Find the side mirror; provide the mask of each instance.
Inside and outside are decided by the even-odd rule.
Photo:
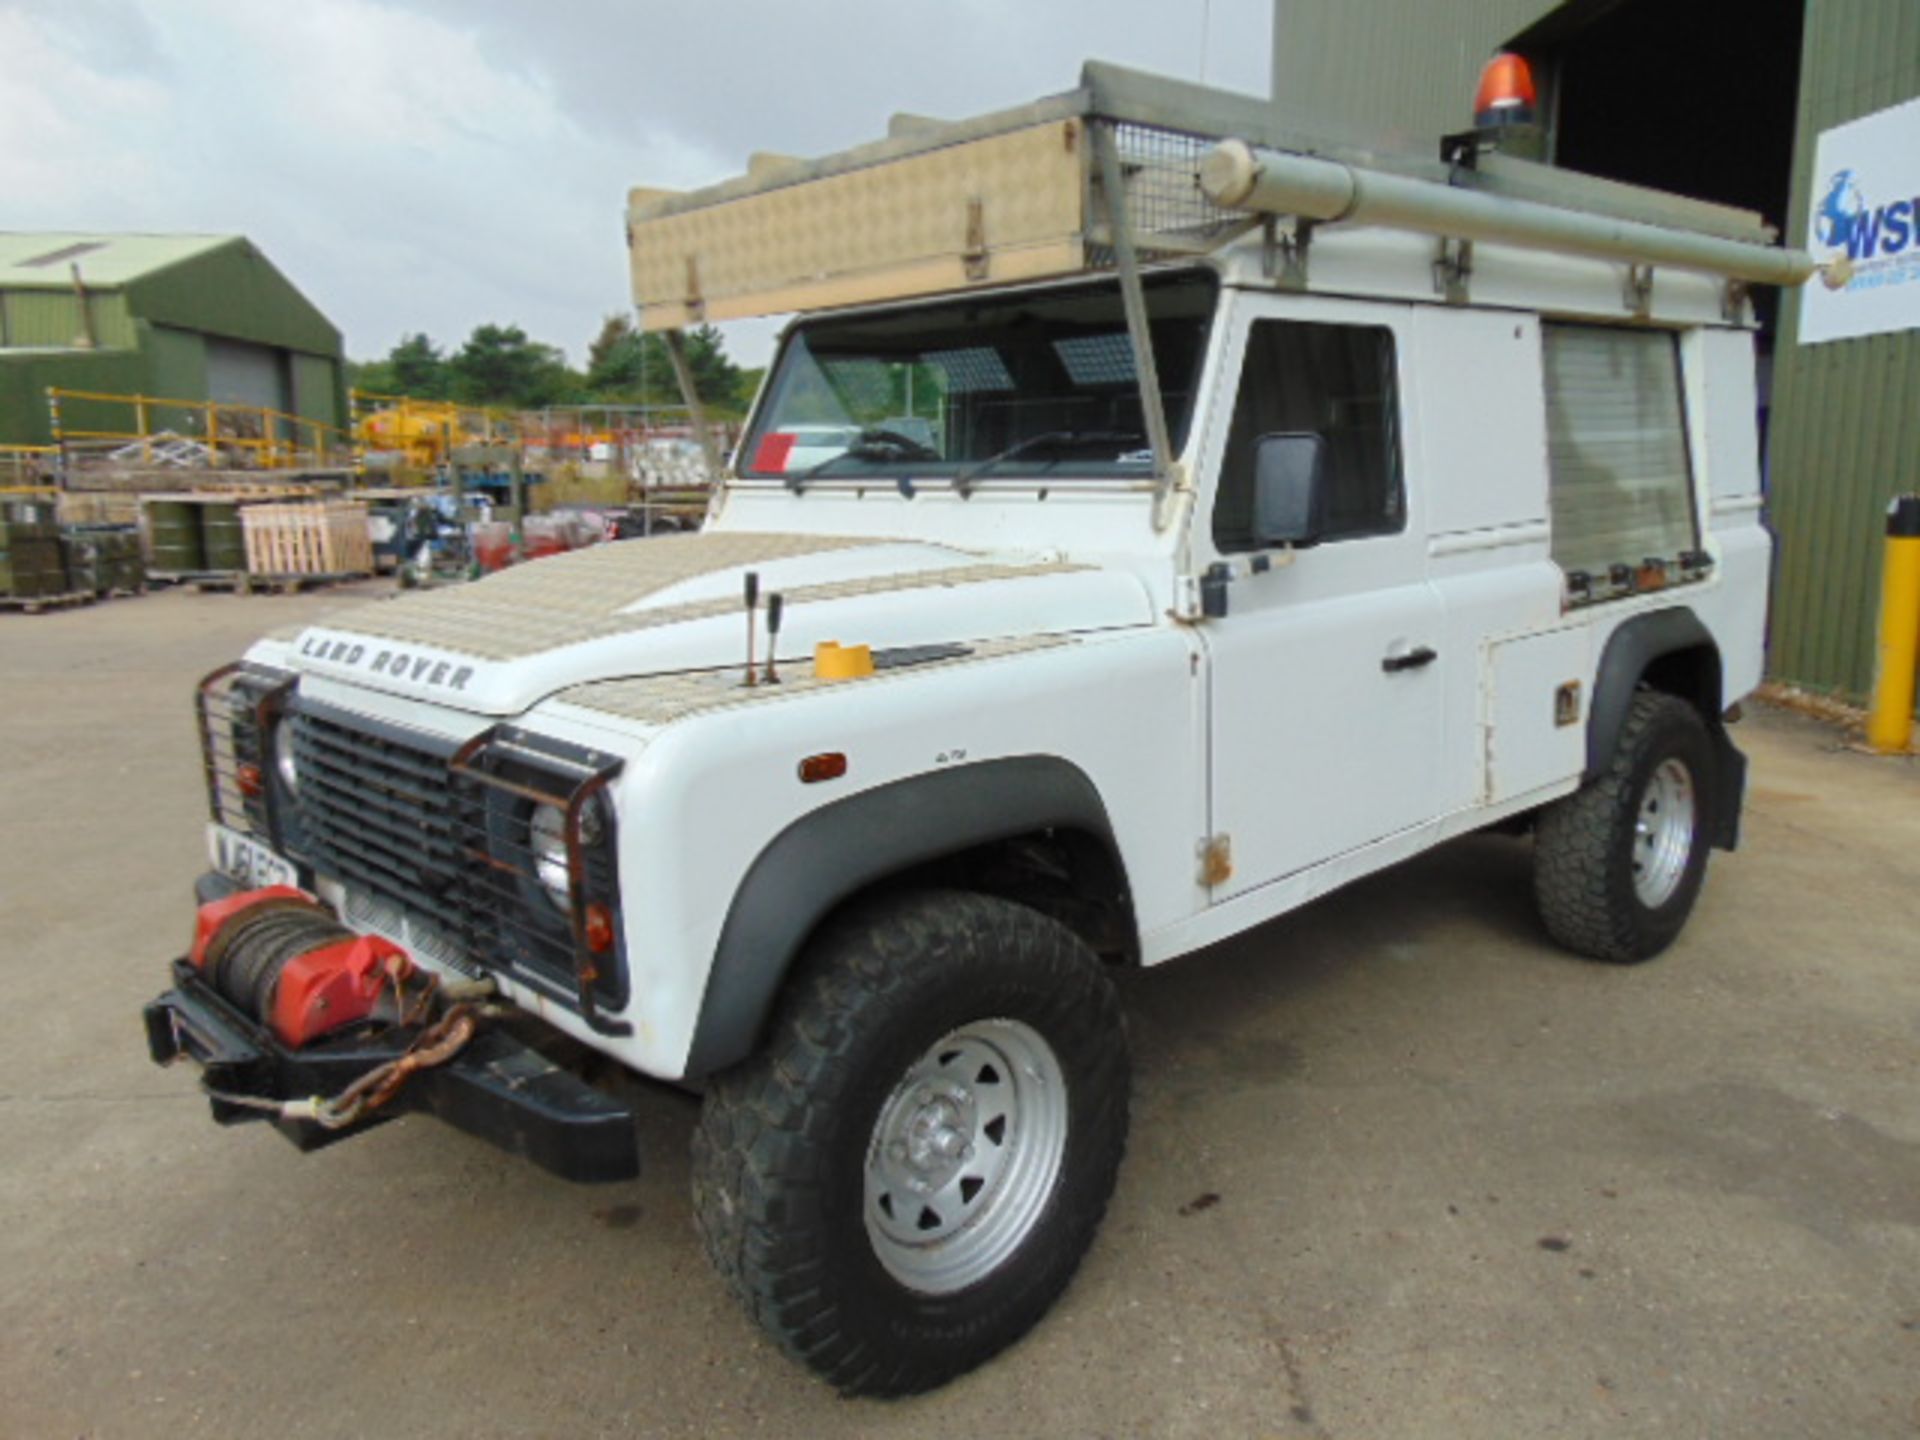
[[[1328,481],[1325,437],[1317,432],[1270,433],[1257,439],[1255,453],[1255,498],[1253,524],[1254,541],[1263,546],[1292,545],[1302,547],[1316,543],[1324,531]]]

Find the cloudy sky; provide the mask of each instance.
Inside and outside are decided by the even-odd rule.
[[[752,149],[814,155],[878,137],[894,110],[962,117],[1070,88],[1089,55],[1262,95],[1267,93],[1272,0],[541,0],[0,0],[0,226],[11,229],[246,233],[345,331],[349,355],[372,358],[415,329],[454,345],[479,322],[518,323],[579,361],[602,316],[627,304],[621,211],[628,185],[695,186],[738,173]],[[733,349],[750,364],[764,357],[764,326],[736,332]]]

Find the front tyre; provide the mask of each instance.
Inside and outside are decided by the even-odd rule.
[[[1606,771],[1580,790],[1542,811],[1535,833],[1534,884],[1537,906],[1548,931],[1561,945],[1592,958],[1619,963],[1642,962],[1668,947],[1684,925],[1702,885],[1708,856],[1707,820],[1712,811],[1715,755],[1700,713],[1682,699],[1646,690],[1636,695]]]
[[[1123,1019],[1111,984],[1095,956],[1061,924],[1011,901],[953,892],[917,892],[868,903],[831,922],[810,947],[761,1052],[711,1085],[694,1142],[693,1209],[714,1264],[748,1312],[788,1353],[849,1394],[896,1395],[930,1389],[972,1368],[1023,1336],[1061,1294],[1091,1242],[1114,1187],[1126,1133],[1129,1066]]]

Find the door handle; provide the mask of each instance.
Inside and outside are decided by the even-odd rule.
[[[1437,659],[1437,653],[1432,647],[1422,646],[1401,654],[1389,655],[1382,660],[1381,665],[1383,672],[1394,673],[1423,667]]]

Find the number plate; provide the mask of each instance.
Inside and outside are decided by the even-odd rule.
[[[299,887],[298,867],[260,842],[217,823],[210,823],[208,828],[209,850],[212,863],[219,872],[251,888],[279,885]]]

